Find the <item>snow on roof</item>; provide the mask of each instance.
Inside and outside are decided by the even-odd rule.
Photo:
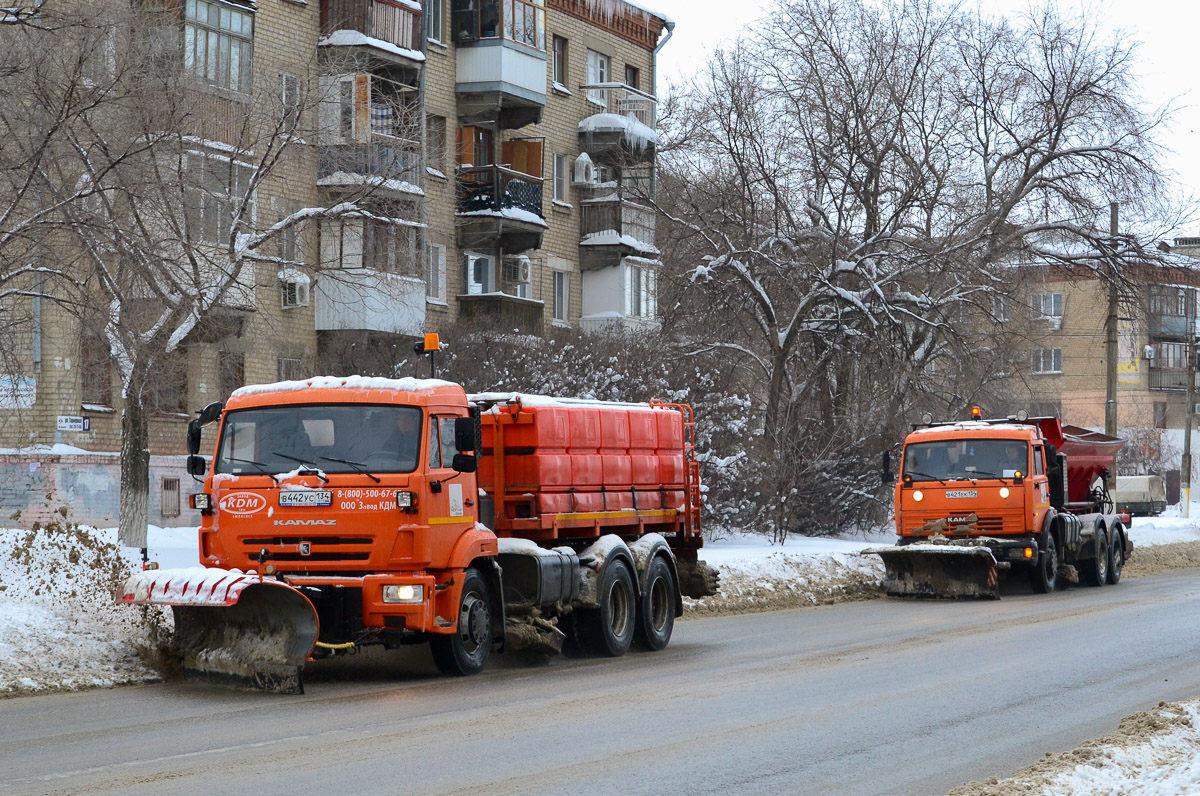
[[[657,131],[637,119],[632,113],[624,115],[613,113],[602,113],[589,116],[578,123],[578,131],[584,133],[607,132],[619,132],[624,133],[627,144],[636,149],[645,149],[648,145],[657,143]]]
[[[587,235],[580,241],[579,246],[602,246],[623,245],[641,252],[649,254],[657,254],[661,252],[652,244],[641,241],[631,235],[621,234],[614,230],[605,230]]]
[[[277,276],[280,281],[301,284],[310,284],[311,280],[309,276],[300,270],[293,268],[283,268],[278,272]]]
[[[337,171],[318,179],[317,184],[321,187],[333,187],[349,185],[357,185],[370,186],[398,192],[421,196],[425,195],[423,189],[418,186],[406,181],[374,175],[368,175],[354,174],[342,171]]]
[[[583,0],[590,10],[608,21],[616,15],[618,11],[627,8],[639,14],[645,21],[654,16],[674,28],[675,21],[665,14],[652,8],[638,0]]]
[[[424,54],[416,50],[401,47],[380,39],[369,37],[359,31],[345,30],[339,30],[319,39],[318,46],[371,46],[412,60],[422,62],[426,60]]]
[[[911,435],[927,434],[948,431],[995,430],[1012,432],[1016,431],[1026,435],[1032,430],[1036,432],[1038,427],[1032,424],[1000,423],[990,423],[982,421],[962,421],[960,422],[936,425],[917,428],[912,431]]]
[[[536,224],[543,227],[548,226],[543,218],[535,213],[519,208],[505,208],[499,211],[490,209],[461,212],[458,213],[459,216],[470,216],[481,217],[486,216],[507,218],[520,221]]]
[[[436,379],[424,379],[408,377],[399,379],[391,379],[383,377],[365,377],[356,375],[347,377],[321,376],[305,379],[244,386],[234,391],[231,397],[239,397],[266,393],[298,391],[316,389],[382,390],[415,392],[420,391],[429,391],[442,387],[459,387],[457,383]]]
[[[645,403],[606,401],[572,398],[564,398],[533,394],[510,392],[486,392],[467,395],[468,401],[475,403],[493,403],[498,405],[489,408],[488,413],[498,414],[500,410],[498,404],[506,404],[511,401],[515,400],[528,407],[573,407],[618,408],[646,411],[661,411],[657,408]]]

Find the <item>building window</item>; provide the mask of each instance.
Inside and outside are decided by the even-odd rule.
[[[636,317],[652,319],[656,316],[656,293],[657,271],[652,267],[645,267],[626,264],[626,315],[630,317]]]
[[[639,88],[639,69],[627,64],[625,67],[625,84],[630,87],[635,89]]]
[[[567,155],[555,153],[553,157],[553,201],[563,203],[568,203],[568,188],[570,176],[570,166]]]
[[[494,260],[489,256],[471,253],[465,253],[467,294],[474,295],[492,293],[495,289]]]
[[[184,156],[186,214],[190,235],[197,242],[215,245],[229,243],[233,227],[252,226],[255,220],[255,200],[250,188],[254,171],[252,167],[223,157],[208,156],[192,151]]]
[[[1058,293],[1031,294],[1031,317],[1035,320],[1039,320],[1051,318],[1061,318],[1063,314],[1063,293]]]
[[[1166,402],[1154,402],[1154,428],[1163,429],[1167,428],[1167,406]]]
[[[569,273],[562,271],[553,271],[553,321],[564,324],[567,322],[569,293]]]
[[[356,111],[355,82],[353,78],[339,80],[337,97],[338,109],[338,129],[339,137],[344,140],[353,140],[354,132]]]
[[[243,93],[250,93],[252,78],[253,36],[253,15],[224,4],[202,0],[187,0],[185,16],[185,68],[205,83]]]
[[[180,479],[163,477],[161,483],[161,514],[164,518],[179,517],[181,513],[180,488]]]
[[[610,61],[608,56],[589,49],[587,53],[587,84],[603,84],[609,82],[610,70]],[[589,101],[607,108],[607,89],[599,88],[588,89],[587,96]]]
[[[416,275],[416,229],[410,226],[399,226],[382,222],[364,221],[363,267],[390,273],[401,273],[407,275]]]
[[[1010,320],[1010,302],[1008,296],[998,295],[992,296],[992,310],[994,318],[997,322],[1003,323]]]
[[[440,116],[426,115],[426,167],[438,176],[445,177],[445,166],[444,157],[446,137],[446,119]]]
[[[461,42],[502,37],[544,51],[545,47],[545,17],[544,0],[452,0],[452,30],[455,41]]]
[[[552,71],[552,76],[553,82],[561,86],[566,87],[568,81],[567,74],[567,47],[568,43],[566,38],[559,36],[553,36]]]
[[[180,351],[173,355],[169,356],[156,368],[156,378],[151,388],[149,407],[152,412],[187,415],[187,398],[188,386],[187,357]]]
[[[1031,367],[1031,373],[1062,373],[1062,348],[1035,348],[1032,350]]]
[[[295,75],[284,73],[280,75],[280,96],[282,112],[281,125],[282,131],[286,133],[294,132],[299,122],[300,100],[300,78]]]
[[[441,43],[442,38],[443,16],[443,0],[425,0],[424,5],[423,13],[425,17],[427,38]]]
[[[427,299],[438,303],[446,301],[446,248],[443,244],[429,243],[427,247],[427,270],[426,293]]]
[[[106,339],[102,334],[86,329],[82,336],[80,353],[81,403],[104,406],[112,406],[112,362],[110,350]]]
[[[244,354],[225,351],[219,351],[217,355],[217,369],[218,389],[222,399],[228,399],[232,392],[245,384],[245,359]]]
[[[301,358],[295,358],[279,357],[277,360],[277,379],[280,381],[299,380],[304,378],[304,372]]]

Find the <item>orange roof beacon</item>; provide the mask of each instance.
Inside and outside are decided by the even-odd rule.
[[[999,583],[1004,574],[1019,571],[1027,575],[1035,592],[1053,592],[1061,579],[1079,579],[1096,586],[1119,581],[1124,563],[1132,551],[1128,515],[1116,513],[1110,487],[1116,456],[1125,441],[1062,423],[1058,417],[1028,418],[1024,413],[997,420],[984,420],[976,407],[970,421],[933,423],[928,416],[904,439],[900,477],[895,487],[896,546],[868,550],[881,556],[886,568],[885,589],[892,596],[966,597],[999,597]],[[886,483],[893,479],[886,453],[882,472]]]
[[[145,571],[128,579],[117,596],[122,603],[172,605],[176,623],[175,642],[186,672],[285,693],[301,693],[304,661],[353,651],[360,646],[429,642],[438,669],[454,676],[479,672],[493,651],[529,648],[556,654],[566,643],[603,656],[620,656],[635,638],[654,651],[667,646],[684,596],[715,594],[717,572],[699,560],[701,496],[691,408],[682,404],[596,402],[507,393],[468,396],[460,385],[440,380],[324,377],[239,388],[226,404],[210,403],[188,427],[189,473],[205,478],[190,504],[201,513],[199,569]],[[211,464],[198,454],[204,425],[218,424]]]

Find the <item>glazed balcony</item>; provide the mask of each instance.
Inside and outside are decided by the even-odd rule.
[[[492,121],[501,129],[512,129],[539,122],[546,103],[547,83],[547,57],[545,49],[545,11],[542,0],[454,0],[452,7],[452,27],[456,48],[456,89],[459,119],[465,123]]]
[[[1173,391],[1171,390],[1183,391],[1187,389],[1187,369],[1159,368],[1151,366],[1148,371],[1149,382],[1148,387],[1152,390]],[[1195,388],[1200,393],[1200,372],[1197,372]]]
[[[543,234],[547,227],[543,214],[543,179],[499,165],[461,168],[458,174],[458,233],[460,245],[466,248],[491,250],[499,246],[509,255],[540,247]]]
[[[395,198],[422,197],[424,165],[419,142],[409,141],[383,134],[374,133],[369,136],[369,143],[338,143],[322,144],[318,149],[318,183],[319,187],[348,192],[361,191],[368,188]]]
[[[312,288],[316,331],[368,331],[417,336],[425,332],[425,282],[417,278],[365,268],[345,268],[326,271]]]
[[[656,117],[658,100],[653,96],[622,83],[594,83],[581,86],[586,93],[587,115],[579,123],[578,127],[581,149],[597,159],[610,159],[619,158],[627,162],[635,162],[653,159],[657,142]]]
[[[656,219],[654,209],[625,198],[615,190],[605,196],[581,200],[580,268],[585,270],[615,266],[625,257],[630,256],[653,259],[660,253],[654,244]]]
[[[413,0],[321,0],[321,38],[318,44],[322,47],[346,48],[352,55],[363,53],[396,65],[417,68],[426,60],[421,50],[422,13],[420,5]]]

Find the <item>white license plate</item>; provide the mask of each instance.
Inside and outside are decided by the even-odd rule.
[[[279,496],[279,506],[284,507],[318,507],[331,505],[332,493],[328,490],[313,490],[309,491],[293,491],[281,492]]]
[[[945,493],[947,498],[977,498],[978,494],[977,490],[949,490]]]

